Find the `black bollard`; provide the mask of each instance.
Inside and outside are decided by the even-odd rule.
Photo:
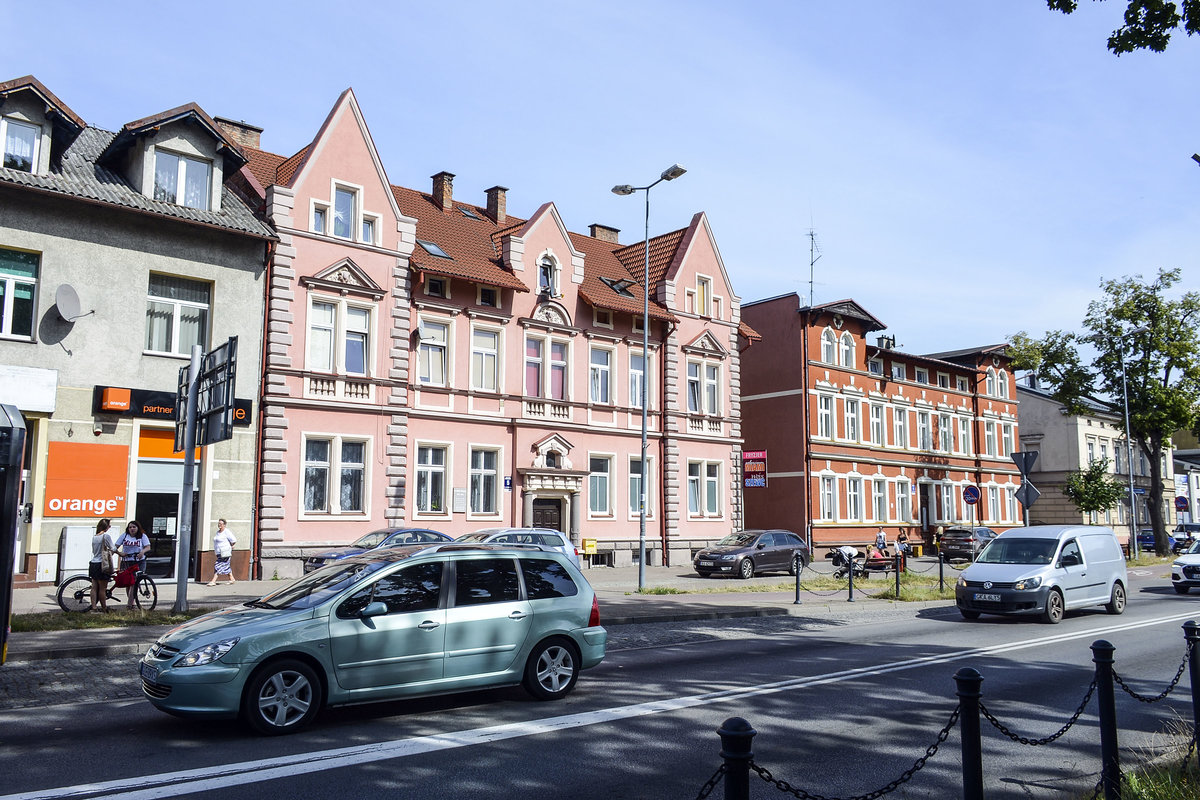
[[[1189,671],[1192,694],[1193,718],[1194,722],[1193,731],[1193,741],[1197,746],[1197,750],[1200,751],[1200,627],[1194,620],[1188,620],[1183,626],[1188,647],[1189,659]],[[1200,763],[1200,753],[1198,753],[1198,763]]]
[[[979,704],[980,704],[982,676],[976,669],[965,667],[958,670],[954,676],[957,688],[956,692],[960,703],[960,727],[962,772],[963,776],[963,800],[983,800],[983,782]]]
[[[854,578],[855,562],[853,557],[847,557],[848,567],[848,577],[849,581],[848,586],[848,597],[847,602],[854,602]]]
[[[799,556],[795,555],[793,557],[796,568],[795,579],[795,595],[794,604],[801,604],[801,599],[800,595],[801,591],[801,586],[800,577],[803,567],[803,563]]]
[[[902,556],[898,551],[894,558],[895,590],[895,598],[898,602],[900,599],[900,587],[901,585],[900,576],[902,561]]]
[[[945,588],[944,583],[944,560],[943,555],[939,550],[938,556],[939,576],[939,592],[944,592]]]
[[[752,740],[756,733],[755,729],[745,719],[738,717],[727,718],[718,732],[722,742],[721,754],[726,770],[724,778],[725,792],[725,800],[749,800],[749,764],[753,757]]]
[[[1105,640],[1097,640],[1091,646],[1095,668],[1095,677],[1097,690],[1102,762],[1101,779],[1105,800],[1120,800],[1120,774],[1117,727],[1114,692],[1113,667],[1115,646]]]

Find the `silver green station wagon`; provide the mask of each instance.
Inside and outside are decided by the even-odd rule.
[[[139,665],[144,694],[158,709],[183,717],[241,718],[255,730],[268,735],[291,733],[308,724],[322,707],[456,692],[521,684],[537,699],[558,699],[574,689],[580,670],[599,665],[605,654],[607,632],[600,624],[596,594],[578,569],[560,553],[503,545],[448,544],[373,551],[338,561],[259,599],[201,616],[167,632],[151,646]]]

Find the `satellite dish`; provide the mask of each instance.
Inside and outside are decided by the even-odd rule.
[[[65,321],[70,322],[82,315],[79,296],[74,288],[69,284],[64,283],[59,286],[55,294],[55,302],[59,316]]]

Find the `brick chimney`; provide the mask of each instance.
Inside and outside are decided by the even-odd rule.
[[[614,244],[619,244],[619,229],[603,225],[596,223],[592,223],[589,227],[591,237],[606,242]]]
[[[452,185],[455,175],[451,173],[443,171],[432,176],[433,184],[433,199],[435,204],[441,207],[442,211],[450,211],[452,208]]]
[[[221,117],[215,117],[214,119],[223,134],[239,146],[246,146],[256,149],[261,149],[260,141],[263,128],[251,125],[243,121],[236,121]]]
[[[487,212],[493,219],[497,225],[503,225],[506,221],[506,197],[507,187],[495,186],[486,190],[487,204]]]

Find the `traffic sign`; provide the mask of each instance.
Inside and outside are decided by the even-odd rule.
[[[1035,450],[1028,450],[1011,453],[1010,456],[1022,476],[1027,476],[1039,456],[1039,451]]]
[[[1032,483],[1024,483],[1015,493],[1016,499],[1026,508],[1031,507],[1037,500],[1040,496],[1040,492]]]
[[[979,488],[973,485],[969,485],[963,488],[963,498],[965,503],[969,505],[974,505],[980,500],[980,492]]]
[[[1185,512],[1189,510],[1189,499],[1185,496],[1177,496],[1175,499],[1175,509],[1181,512]]]

